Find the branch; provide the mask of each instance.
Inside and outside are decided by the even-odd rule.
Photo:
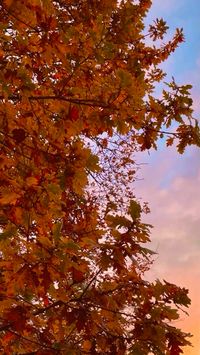
[[[7,9],[3,6],[2,7],[2,8],[8,15],[12,17],[17,21],[23,24],[34,31],[40,34],[41,32],[40,30],[34,27],[27,23],[23,20],[17,17],[14,13]]]
[[[34,315],[38,315],[47,311],[52,308],[57,307],[55,306],[65,305],[65,304],[64,302],[59,300],[60,301],[57,301],[44,308],[42,308],[34,312]]]
[[[95,307],[99,309],[105,310],[105,311],[120,315],[125,316],[130,318],[134,318],[135,320],[136,316],[135,315],[121,311],[117,310],[115,310],[99,305],[91,303],[90,304],[91,307]]]
[[[34,340],[32,340],[26,337],[21,334],[20,334],[15,331],[10,329],[9,331],[17,337],[22,339],[23,340],[31,343],[43,348],[48,349],[54,352],[58,351],[56,350],[50,346],[43,344],[45,343],[40,343]]]
[[[95,280],[100,273],[101,273],[102,269],[101,267],[95,274],[88,284],[87,284],[82,293],[80,296],[77,300],[80,301],[83,297],[85,293],[86,293],[88,289]]]
[[[50,100],[58,100],[76,104],[81,105],[96,107],[105,108],[110,108],[111,106],[104,102],[88,99],[83,99],[69,98],[64,96],[56,95],[48,95],[44,96],[30,96],[27,98],[31,101]],[[22,100],[22,96],[20,95],[16,95],[12,94],[14,95],[9,95],[7,99],[10,100],[14,101],[18,101]],[[6,99],[2,94],[0,97],[0,100],[4,100]],[[118,110],[117,108],[114,109]]]

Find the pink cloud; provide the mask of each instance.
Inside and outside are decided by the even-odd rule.
[[[147,156],[138,154],[138,162],[150,162],[143,167],[139,177],[145,179],[136,183],[137,196],[150,203],[151,214],[144,217],[145,221],[154,225],[152,233],[152,241],[150,248],[157,251],[158,255],[151,270],[150,278],[163,278],[189,289],[192,302],[189,312],[189,317],[183,316],[176,326],[194,334],[192,341],[194,348],[185,349],[184,355],[200,355],[200,304],[199,300],[200,288],[200,191],[200,153],[198,149],[187,149],[183,156],[178,156],[174,149],[162,150]],[[194,0],[189,4],[184,0],[168,0],[164,1],[154,0],[147,20],[148,24],[157,17],[167,19],[174,26],[170,26],[169,39],[175,27],[184,27],[186,34],[186,41],[179,50],[161,66],[168,75],[166,81],[170,80],[173,74],[180,84],[189,83],[193,85],[192,93],[194,116],[198,117],[200,110],[200,52],[196,59],[197,53],[193,47],[199,32],[195,28],[191,29],[191,22],[188,17],[183,11],[188,5],[188,12],[192,5],[198,4]],[[181,65],[188,61],[188,65]],[[176,73],[178,68],[178,79]]]
[[[192,305],[189,310],[189,318],[183,314],[183,319],[175,325],[194,334],[192,341],[194,345],[194,349],[187,349],[185,354],[190,355],[197,355],[197,349],[200,349],[200,309],[199,305],[200,281],[200,191],[200,167],[198,170],[200,159],[200,155],[198,149],[187,149],[185,156],[179,156],[175,153],[175,149],[163,150],[154,154],[149,159],[151,163],[142,168],[141,175],[145,180],[136,182],[137,196],[142,196],[143,200],[149,201],[151,210],[150,214],[144,217],[145,221],[154,225],[152,233],[152,241],[150,248],[157,251],[158,255],[150,272],[150,277],[154,279],[156,278],[165,279],[178,285],[183,286],[189,289],[192,301]]]

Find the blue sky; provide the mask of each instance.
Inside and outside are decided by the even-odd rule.
[[[190,317],[183,316],[181,321],[175,325],[194,334],[193,342],[194,348],[184,350],[184,355],[200,355],[200,237],[200,149],[195,147],[188,147],[183,155],[178,154],[175,147],[165,148],[163,143],[159,143],[158,152],[140,153],[136,156],[136,161],[146,163],[142,168],[138,176],[144,180],[136,182],[135,188],[137,197],[141,197],[143,201],[148,201],[152,213],[145,217],[146,221],[154,225],[151,247],[159,253],[151,271],[151,277],[155,278],[166,279],[179,285],[189,288],[192,305],[189,311]],[[200,117],[200,0],[153,0],[153,5],[146,22],[150,22],[156,18],[164,18],[170,27],[169,34],[173,34],[176,27],[183,27],[186,41],[171,56],[164,64],[163,68],[168,74],[165,80],[170,81],[173,75],[179,84],[193,84],[192,97],[194,101],[195,117]]]
[[[163,17],[167,22],[169,26],[169,36],[173,34],[174,30],[178,27],[184,29],[185,40],[167,61],[163,66],[166,70],[168,74],[166,79],[170,80],[173,75],[180,84],[186,80],[194,86],[193,93],[200,92],[200,75],[199,73],[200,65],[200,1],[198,0],[159,0],[153,0],[153,4],[148,16],[147,21],[148,23],[157,17]]]

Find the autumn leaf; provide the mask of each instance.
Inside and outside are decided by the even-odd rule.
[[[82,282],[85,278],[84,274],[81,270],[75,269],[77,268],[72,267],[72,274],[73,282]]]
[[[14,1],[15,0],[5,0],[5,4],[6,4],[8,8],[11,7]]]
[[[16,335],[11,332],[8,331],[3,337],[2,340],[3,347],[4,346],[6,347],[12,340],[16,339]]]
[[[4,240],[8,238],[12,237],[16,234],[17,230],[17,228],[13,225],[9,225],[2,231],[4,232],[0,232],[0,240]]]
[[[18,194],[14,192],[7,192],[3,195],[4,196],[0,198],[0,204],[4,205],[9,204],[10,204],[14,205],[19,197],[20,197],[19,194]]]
[[[30,177],[26,178],[26,183],[28,187],[32,187],[33,185],[33,187],[38,185],[38,179],[37,178],[32,176],[33,177]]]
[[[140,217],[141,211],[141,207],[139,203],[133,200],[130,201],[130,206],[129,208],[130,214],[133,220],[134,221]]]
[[[89,340],[85,340],[83,343],[83,349],[85,352],[89,352],[92,346],[91,342]]]
[[[12,132],[13,138],[14,139],[16,143],[21,143],[26,137],[26,133],[23,129],[19,128],[20,129],[15,128]]]
[[[72,106],[69,111],[69,118],[73,121],[77,121],[79,117],[79,112],[77,107],[76,106]]]
[[[182,30],[178,29],[171,38],[165,36],[168,26],[164,19],[158,19],[147,28],[145,18],[151,5],[151,0],[129,1],[106,0],[100,1],[6,0],[1,2],[0,51],[1,70],[0,75],[0,188],[0,344],[1,352],[7,354],[45,354],[75,355],[84,353],[93,354],[180,354],[183,348],[189,344],[189,336],[170,323],[179,319],[181,309],[189,306],[188,290],[163,281],[148,282],[146,272],[151,266],[155,253],[144,244],[150,241],[150,226],[142,222],[142,212],[150,212],[147,204],[142,205],[135,198],[134,182],[137,177],[138,164],[134,161],[135,153],[142,150],[155,149],[161,136],[168,147],[174,143],[181,154],[188,145],[200,145],[198,121],[193,117],[192,99],[190,93],[191,85],[178,85],[174,79],[169,83],[163,83],[164,73],[160,66],[183,40]],[[164,89],[158,99],[154,94],[158,81]],[[149,41],[149,36],[154,42],[153,46]]]

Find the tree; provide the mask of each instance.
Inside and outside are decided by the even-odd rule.
[[[182,30],[177,29],[173,38],[168,42],[159,46],[159,39],[163,39],[168,28],[164,20],[158,19],[146,30],[144,24],[144,19],[151,5],[151,0],[130,1],[98,0],[2,0],[0,6],[0,83],[0,150],[1,154],[0,225],[0,286],[0,347],[3,354],[143,354],[181,354],[183,346],[189,344],[188,336],[170,323],[179,317],[179,310],[189,305],[188,291],[166,281],[147,282],[144,276],[152,261],[152,251],[143,246],[150,238],[150,225],[144,224],[141,219],[142,212],[149,212],[146,205],[141,206],[134,196],[131,185],[137,169],[133,156],[134,151],[155,148],[158,138],[167,137],[167,146],[177,141],[177,149],[181,154],[187,145],[193,144],[200,145],[198,123],[192,116],[192,100],[190,96],[190,85],[178,86],[174,80],[165,87],[161,98],[156,98],[154,91],[156,83],[163,80],[165,75],[159,67],[183,40]],[[152,40],[152,46],[147,43],[149,36]]]

